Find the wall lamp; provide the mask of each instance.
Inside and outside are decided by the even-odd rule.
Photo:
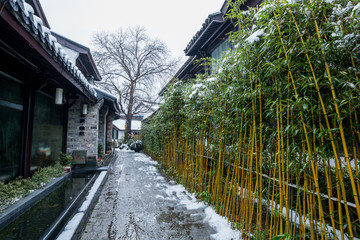
[[[82,108],[81,112],[84,116],[85,115],[88,113],[88,104],[84,103],[83,105],[82,103]]]
[[[55,104],[57,105],[61,105],[63,102],[63,89],[61,88],[56,88],[55,97]]]

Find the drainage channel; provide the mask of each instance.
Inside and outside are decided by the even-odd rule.
[[[98,175],[97,173],[92,173],[90,174],[74,174],[70,177],[60,186],[15,220],[2,230],[0,232],[0,239],[5,240],[13,240],[11,239],[22,240],[53,239],[56,237],[76,211],[85,198],[86,194]]]

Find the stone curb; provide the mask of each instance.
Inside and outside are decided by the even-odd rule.
[[[71,239],[71,240],[75,240],[80,239],[86,226],[89,219],[97,203],[102,191],[105,184],[108,178],[109,174],[109,169],[111,169],[115,160],[116,160],[118,156],[116,153],[112,158],[108,166],[106,167],[99,168],[98,171],[106,171],[106,174],[101,183],[94,196],[91,201],[90,205],[89,206],[76,229]]]
[[[94,196],[91,200],[91,202],[88,208],[85,212],[83,217],[82,218],[73,235],[71,239],[71,240],[75,240],[80,239],[81,235],[84,230],[88,220],[89,219],[94,208],[99,198],[103,188],[107,180],[109,174],[108,170],[106,170],[106,174],[101,183]]]

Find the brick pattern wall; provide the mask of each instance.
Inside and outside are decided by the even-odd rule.
[[[92,105],[88,104],[88,111],[87,115],[82,115],[81,112],[82,104],[85,103],[85,98],[80,97],[70,109],[69,107],[68,118],[68,125],[67,148],[67,153],[71,155],[74,150],[86,150],[88,159],[96,160],[98,156],[98,143],[99,109],[103,105],[103,101]]]

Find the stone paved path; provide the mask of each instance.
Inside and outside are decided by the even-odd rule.
[[[113,167],[109,169],[109,173],[107,181],[104,186],[98,201],[94,208],[94,209],[88,222],[85,230],[81,238],[85,240],[102,239],[110,239],[110,234],[114,213],[114,209],[116,205],[116,185],[115,178],[116,178],[114,169]]]
[[[81,240],[104,239],[191,239],[201,240],[212,239],[211,235],[217,232],[209,225],[209,221],[205,212],[209,209],[204,205],[196,202],[185,190],[182,186],[166,179],[158,170],[155,162],[143,154],[130,152],[120,152],[119,156],[110,170],[108,179],[102,191],[102,193],[83,234]]]

